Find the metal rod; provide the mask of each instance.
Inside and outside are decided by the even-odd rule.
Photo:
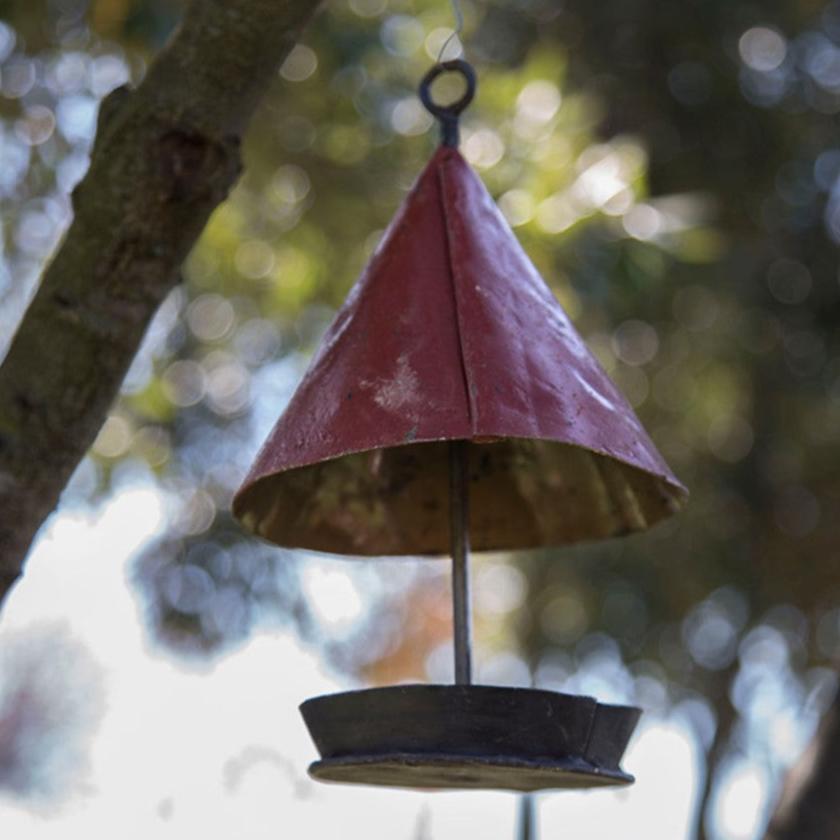
[[[526,794],[520,797],[517,833],[517,840],[536,840],[535,805],[533,794]]]
[[[472,639],[469,567],[468,443],[464,441],[452,441],[449,446],[450,460],[450,532],[452,563],[452,581],[454,640],[455,684],[472,684]]]

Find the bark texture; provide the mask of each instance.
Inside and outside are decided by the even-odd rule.
[[[240,173],[239,139],[262,96],[319,0],[193,0],[179,28],[136,89],[118,88],[102,102],[89,172],[73,193],[74,219],[20,325],[0,371],[0,603],[19,574],[31,542],[99,430],[154,312],[178,279],[180,266],[213,210],[225,197]]]

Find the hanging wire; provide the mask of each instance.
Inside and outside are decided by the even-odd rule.
[[[458,120],[461,113],[473,99],[476,87],[475,71],[469,63],[462,58],[443,60],[446,49],[455,37],[460,39],[464,25],[464,19],[459,0],[449,0],[455,21],[455,28],[448,36],[439,50],[435,65],[429,70],[422,80],[419,87],[419,96],[425,108],[437,118],[441,126],[441,138],[444,146],[458,147]],[[459,72],[464,79],[466,87],[460,99],[445,106],[434,102],[431,92],[431,85],[438,76],[446,72]],[[461,41],[461,55],[466,52]]]
[[[463,12],[460,5],[460,0],[450,0],[450,4],[455,21],[455,28],[445,40],[437,56],[437,63],[441,63],[446,50],[453,39],[457,37],[461,41],[462,51],[462,55],[465,51],[460,37],[463,31],[464,23]]]

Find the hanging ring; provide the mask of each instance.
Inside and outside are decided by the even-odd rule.
[[[421,81],[419,88],[419,94],[421,101],[426,109],[440,121],[442,145],[457,147],[459,139],[458,122],[460,115],[474,98],[477,82],[474,69],[469,63],[461,59],[455,59],[436,64],[428,71]],[[466,82],[466,89],[461,98],[447,105],[441,105],[433,101],[431,94],[431,86],[436,78],[446,72],[459,72]]]

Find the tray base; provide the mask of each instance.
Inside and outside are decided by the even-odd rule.
[[[620,771],[598,770],[581,762],[559,762],[524,760],[505,757],[491,758],[448,755],[433,756],[417,754],[394,753],[389,755],[351,756],[316,761],[310,765],[308,774],[319,781],[420,789],[489,789],[528,792],[551,789],[580,789],[598,787],[625,786],[633,783],[634,777]]]

